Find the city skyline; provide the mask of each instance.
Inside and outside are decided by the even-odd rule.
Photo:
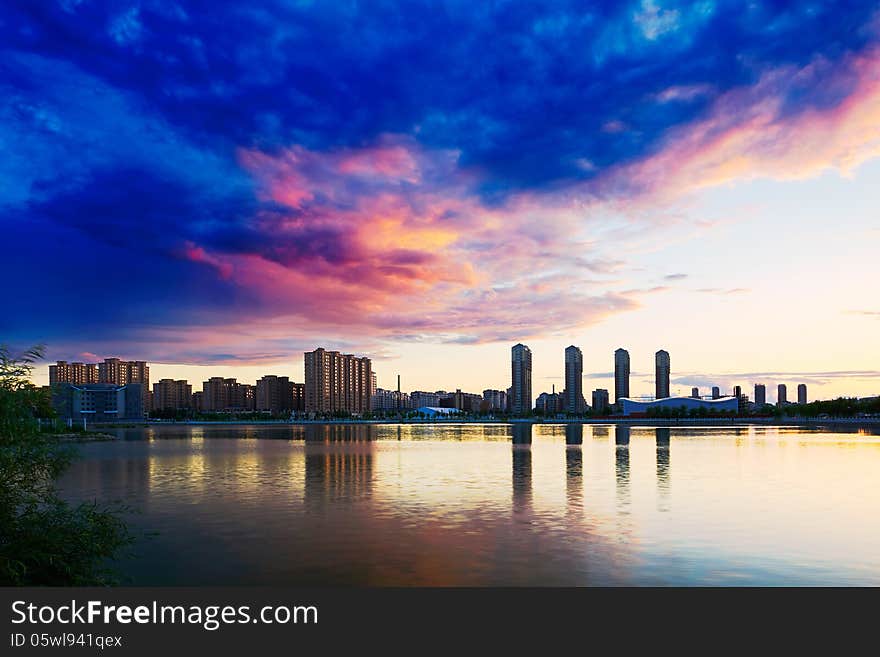
[[[523,340],[534,351],[534,393],[564,386],[558,355],[568,344],[581,346],[590,389],[615,390],[609,353],[623,344],[632,357],[631,395],[650,394],[654,384],[652,355],[660,345],[676,359],[669,393],[755,383],[808,385],[813,398],[880,394],[880,310],[873,287],[880,274],[876,189],[880,188],[880,19],[876,4],[791,6],[716,2],[691,5],[640,0],[582,7],[492,6],[479,13],[465,3],[441,12],[414,3],[405,7],[329,3],[312,7],[272,6],[263,13],[221,4],[184,15],[164,3],[111,5],[14,3],[0,9],[4,27],[0,138],[9,155],[0,161],[0,220],[13,247],[1,266],[11,285],[10,311],[0,316],[0,339],[19,349],[46,343],[48,360],[142,359],[151,363],[153,377],[202,381],[218,376],[254,381],[265,373],[291,377],[303,366],[302,353],[317,343],[341,352],[371,354],[382,388],[394,388],[397,373],[413,388],[499,389],[505,381],[495,374],[511,343]],[[48,382],[41,367],[34,382]]]
[[[807,384],[823,398],[877,396],[880,392],[880,370],[863,370],[784,371],[780,368],[756,367],[752,370],[728,371],[702,366],[684,351],[676,359],[684,364],[675,368],[670,380],[670,393],[686,395],[694,385],[706,390],[717,384],[724,390],[740,384],[750,389],[756,383],[764,382],[768,387],[768,399],[775,401],[776,383]],[[500,380],[492,369],[498,365],[498,358],[509,360],[509,342],[495,344],[480,355],[479,366],[475,366],[467,345],[422,346],[430,355],[371,356],[379,378],[378,388],[394,389],[398,373],[415,390],[432,388],[433,382],[440,381],[439,390],[460,387],[476,390],[501,386],[507,379]],[[253,382],[266,374],[295,377],[305,367],[301,351],[282,360],[263,365],[202,365],[172,364],[149,361],[154,380],[166,378],[200,381],[216,376],[236,378]],[[564,388],[564,371],[554,365],[554,349],[564,350],[569,341],[561,340],[552,341],[534,340],[528,343],[540,357],[536,357],[532,384],[544,390],[555,383],[560,390]],[[595,387],[615,390],[613,349],[610,354],[586,352],[584,374],[585,397]],[[655,353],[648,344],[647,351],[631,358],[630,388],[632,397],[655,396]],[[38,367],[31,376],[35,384],[44,385],[49,383],[48,368]],[[105,356],[82,352],[78,360],[103,360]],[[444,362],[450,368],[438,376],[437,366]],[[118,357],[118,352],[108,350],[106,357]],[[365,353],[361,350],[343,348],[340,350]],[[418,365],[420,361],[428,366],[427,371]],[[712,353],[706,357],[712,363]]]
[[[218,386],[236,388],[236,392],[224,393],[224,398],[233,395],[249,395],[256,410],[284,409],[283,399],[293,400],[292,410],[328,412],[335,410],[362,412],[368,408],[392,410],[408,407],[409,399],[431,398],[431,401],[415,401],[415,407],[440,405],[438,394],[486,399],[490,408],[502,409],[507,406],[498,400],[516,399],[514,413],[523,413],[525,407],[535,408],[535,400],[556,394],[556,411],[577,414],[582,412],[588,401],[582,394],[584,378],[582,350],[574,344],[564,349],[564,378],[566,386],[558,391],[552,382],[549,390],[535,391],[532,380],[532,356],[529,346],[519,343],[511,348],[511,385],[507,390],[485,389],[481,395],[464,391],[459,387],[436,387],[408,392],[397,373],[397,391],[376,386],[376,373],[368,356],[341,353],[320,347],[306,353],[301,384],[288,377],[263,373],[253,384],[230,377],[215,376],[203,381],[203,391],[194,391],[190,381],[162,378],[149,386],[149,364],[143,361],[126,362],[114,357],[99,363],[59,361],[48,366],[50,383],[61,382],[76,384],[146,382],[143,392],[145,409],[161,409],[169,406],[152,401],[152,394],[178,400],[191,394],[191,401],[177,407],[201,410],[217,410],[236,405],[212,403],[211,390]],[[708,391],[693,385],[689,395],[679,389],[670,389],[670,354],[663,349],[654,354],[655,366],[654,395],[615,394],[614,404],[620,399],[654,399],[677,398],[717,399],[730,396],[743,399],[759,407],[767,403],[792,403],[787,397],[787,383],[778,383],[776,399],[767,399],[765,383],[754,383],[754,397],[743,394],[743,385],[732,385],[729,393],[714,385]],[[628,390],[630,377],[629,354],[625,349],[619,348],[613,353],[615,393]],[[591,390],[592,400],[601,399],[600,406],[610,406],[608,389],[595,388]],[[808,402],[807,384],[800,382],[797,386],[797,404]],[[325,402],[316,401],[320,390],[324,390]],[[180,393],[184,386],[190,393]],[[307,385],[311,372],[312,383]]]

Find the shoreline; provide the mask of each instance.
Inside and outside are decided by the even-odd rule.
[[[569,419],[565,418],[549,419],[528,418],[524,419],[445,419],[441,420],[405,419],[350,420],[342,419],[316,420],[206,420],[174,421],[149,421],[132,426],[131,422],[119,425],[105,424],[99,425],[102,430],[167,426],[274,426],[347,425],[385,426],[410,425],[448,426],[463,425],[510,425],[523,424],[556,425],[578,424],[587,425],[612,425],[710,427],[738,425],[743,426],[832,426],[880,428],[880,418],[826,418],[820,419],[792,418],[625,418],[606,418]]]
[[[86,432],[80,433],[74,432],[53,434],[53,433],[43,434],[57,438],[59,442],[74,443],[96,442],[113,441],[118,440],[118,437],[101,431],[102,432]]]

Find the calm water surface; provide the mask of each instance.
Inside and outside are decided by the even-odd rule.
[[[140,537],[132,554],[120,564],[127,583],[141,585],[761,585],[880,585],[880,436],[780,427],[658,428],[587,425],[468,425],[170,426],[119,431],[123,441],[83,444],[82,454],[61,483],[67,497],[78,500],[121,501],[131,508],[130,525]]]

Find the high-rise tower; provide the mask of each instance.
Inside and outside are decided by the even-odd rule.
[[[614,389],[615,395],[615,403],[618,403],[620,399],[630,397],[630,357],[628,351],[622,348],[618,348],[614,354],[614,379],[615,385]]]
[[[516,344],[511,351],[511,366],[512,380],[510,400],[511,412],[515,414],[526,414],[532,410],[532,391],[531,387],[532,361],[531,350],[523,344]]]
[[[655,396],[657,399],[668,398],[670,395],[670,356],[668,352],[664,350],[656,351],[655,358]]]
[[[358,416],[371,410],[372,369],[370,359],[319,348],[311,352],[306,352],[304,356],[305,380],[304,399],[306,412],[324,413],[347,412]]]
[[[565,348],[565,409],[568,413],[579,414],[583,412],[585,404],[583,396],[583,357],[581,349],[573,345]]]
[[[779,384],[777,388],[777,406],[781,406],[787,404],[787,388],[786,384]]]
[[[763,384],[755,384],[754,389],[754,397],[755,405],[759,408],[766,404],[766,386]]]

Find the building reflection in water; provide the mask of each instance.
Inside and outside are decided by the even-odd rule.
[[[376,427],[371,425],[305,425],[305,500],[307,508],[323,507],[329,504],[352,504],[372,497],[374,479],[374,442],[376,438]]]
[[[618,504],[621,510],[625,510],[629,506],[630,500],[630,454],[629,450],[630,436],[630,427],[626,425],[616,425],[615,430],[615,469]]]
[[[583,455],[582,448],[584,428],[582,424],[568,423],[565,428],[566,448],[565,452],[566,472],[566,488],[568,509],[570,513],[580,513],[583,508]]]
[[[512,442],[516,445],[531,445],[532,441],[532,423],[513,423],[511,430]]]
[[[662,511],[667,511],[670,488],[670,428],[655,428],[656,452],[656,472],[658,495],[658,509]]]
[[[580,444],[570,444],[566,446],[565,454],[566,466],[566,490],[568,511],[572,514],[579,514],[583,509],[583,453]]]
[[[304,441],[309,442],[364,442],[377,440],[376,425],[358,424],[310,424],[304,426]]]
[[[104,499],[116,500],[121,498],[138,500],[143,504],[149,503],[151,494],[156,486],[156,459],[133,455],[110,458],[83,458],[75,461],[75,467],[69,469],[65,476],[63,491],[72,497],[85,500]]]
[[[512,428],[512,485],[513,489],[512,500],[514,513],[525,513],[531,511],[532,493],[532,455],[531,451],[532,433],[532,423],[515,423]]]

